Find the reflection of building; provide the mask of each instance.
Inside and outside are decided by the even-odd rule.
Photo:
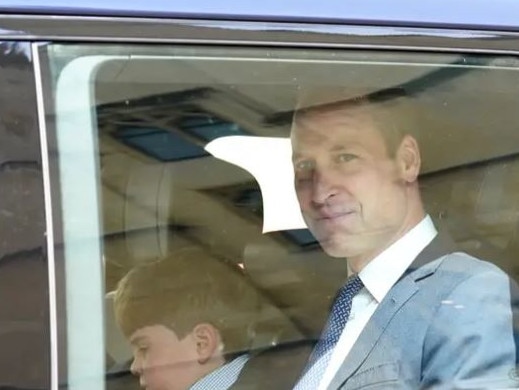
[[[200,206],[180,206],[184,195],[191,201],[198,196],[200,203],[208,203],[201,199],[208,199],[223,206],[222,213],[233,213],[222,218],[213,232],[212,241],[220,241],[217,237],[225,230],[224,221],[233,220],[235,225],[231,230],[243,230],[244,224],[263,231],[287,230],[286,238],[290,237],[301,244],[313,241],[311,237],[291,229],[304,228],[292,186],[292,172],[290,162],[290,149],[285,126],[275,130],[270,127],[270,133],[282,136],[268,138],[255,136],[261,131],[255,129],[249,129],[216,115],[206,108],[221,105],[230,111],[229,105],[243,106],[221,92],[211,88],[199,88],[124,101],[108,103],[99,106],[97,114],[101,135],[101,155],[102,175],[107,194],[116,190],[111,182],[111,172],[127,173],[126,188],[118,188],[122,202],[136,202],[135,207],[124,206],[126,221],[135,221],[131,230],[147,227],[145,220],[157,225],[161,231],[172,230],[194,231],[202,225],[210,230],[212,216],[206,215],[196,216]],[[105,220],[120,224],[115,218],[109,218],[117,204],[113,200],[105,210]],[[132,209],[159,207],[158,211],[150,210],[146,219],[141,209],[134,218]],[[110,227],[106,224],[107,233],[113,230],[129,231],[129,226]],[[239,234],[228,235],[226,239],[240,243]],[[225,138],[239,143],[236,148],[228,147]],[[269,191],[269,203],[265,202],[265,186]],[[250,101],[248,106],[240,107],[242,111],[251,109]],[[164,248],[168,245],[152,245],[157,249]],[[218,157],[221,161],[215,160],[207,151]],[[152,204],[161,198],[161,205]],[[240,156],[246,157],[248,162],[240,160]],[[231,162],[237,168],[222,162]],[[132,256],[143,251],[135,250]],[[209,214],[217,210],[209,208]],[[125,153],[114,153],[115,149]]]

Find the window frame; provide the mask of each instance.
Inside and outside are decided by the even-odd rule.
[[[0,15],[0,39],[31,41],[33,46],[33,55],[37,53],[39,46],[45,42],[76,42],[79,48],[82,42],[124,44],[160,44],[266,47],[271,46],[316,49],[324,48],[347,50],[351,49],[410,52],[415,51],[466,54],[519,55],[519,33],[498,31],[436,28],[432,26],[425,28],[394,26],[379,26],[369,27],[350,24],[270,23],[266,26],[263,22],[192,19],[188,20],[141,18],[64,16],[57,18],[34,15]],[[63,237],[61,222],[61,197],[59,193],[59,180],[51,175],[50,171],[57,168],[57,162],[51,151],[58,146],[54,133],[54,118],[46,117],[46,113],[54,111],[53,93],[43,79],[51,73],[45,58],[41,56],[34,66],[38,98],[37,102],[39,119],[45,189],[45,204],[47,219],[47,245],[48,253],[51,318],[51,366],[52,378],[51,389],[58,390],[60,379],[66,378],[66,320],[58,310],[64,305],[65,277],[61,248],[56,247],[54,240]]]

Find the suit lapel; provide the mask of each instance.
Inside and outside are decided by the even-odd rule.
[[[414,281],[417,281],[429,275],[435,271],[437,267],[431,268],[420,268],[439,258],[456,251],[456,245],[449,235],[440,232],[431,242],[429,245],[424,248],[404,273],[401,279],[412,273]]]
[[[419,281],[433,274],[439,265],[439,263],[433,266],[427,267],[426,265],[439,258],[453,251],[455,245],[447,235],[438,234],[435,238],[417,257],[396,284],[392,287],[362,331],[358,339],[352,348],[343,364],[335,376],[330,385],[330,389],[336,389],[353,375],[356,371],[367,358],[376,345],[379,339],[393,317],[398,311],[419,289]]]

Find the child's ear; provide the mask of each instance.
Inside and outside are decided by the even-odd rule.
[[[196,350],[198,358],[198,362],[201,364],[205,364],[208,360],[222,354],[221,347],[222,341],[218,330],[212,325],[208,323],[202,323],[197,325],[193,328],[192,335],[196,345]]]
[[[417,179],[420,171],[421,163],[421,158],[418,144],[415,138],[410,135],[404,135],[397,152],[397,159],[400,171],[400,175],[405,182],[410,183],[415,182]]]

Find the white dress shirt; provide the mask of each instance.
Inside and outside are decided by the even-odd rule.
[[[437,235],[437,231],[430,217],[426,216],[421,222],[370,262],[360,271],[359,276],[365,286],[353,299],[349,319],[334,349],[328,352],[332,354],[328,365],[320,382],[318,390],[326,390],[335,375],[343,363],[360,334],[380,303],[391,288],[403,274],[417,256]],[[311,367],[306,374],[311,374]]]

